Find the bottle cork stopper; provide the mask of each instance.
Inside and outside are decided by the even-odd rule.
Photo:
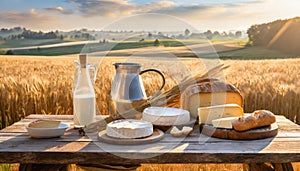
[[[85,54],[80,54],[79,57],[81,67],[86,67],[87,61],[87,55]]]

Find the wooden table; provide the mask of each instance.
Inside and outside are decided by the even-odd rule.
[[[62,138],[40,139],[34,139],[29,137],[24,125],[34,120],[44,118],[55,119],[72,124],[72,115],[30,115],[24,119],[0,131],[0,163],[46,164],[86,164],[90,165],[99,164],[127,165],[145,163],[247,163],[256,167],[266,167],[261,164],[267,162],[280,169],[292,170],[290,162],[300,162],[300,126],[290,121],[283,116],[277,116],[279,131],[277,137],[258,140],[250,140],[246,141],[236,140],[227,140],[209,137],[199,134],[199,129],[195,129],[193,133],[188,137],[182,138],[176,138],[166,133],[164,138],[158,142],[149,144],[139,145],[116,145],[108,144],[98,141],[96,133],[90,133],[85,136],[79,135],[78,131],[70,127]]]

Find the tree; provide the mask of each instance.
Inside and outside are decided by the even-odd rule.
[[[240,38],[242,36],[242,32],[240,31],[236,31],[235,33],[235,37],[238,38]]]
[[[232,38],[235,36],[232,32],[229,32],[228,35],[231,39]]]
[[[14,55],[13,51],[11,50],[7,50],[5,54],[8,55]]]
[[[220,33],[218,31],[214,31],[213,33],[213,37],[217,38],[220,37]]]
[[[155,39],[154,44],[154,46],[159,46],[160,44],[159,40],[157,39]]]
[[[190,32],[190,30],[189,29],[185,29],[185,31],[184,32],[186,37],[189,36]]]
[[[204,32],[205,37],[210,40],[212,39],[213,35],[212,31],[210,30],[206,30],[208,31]]]

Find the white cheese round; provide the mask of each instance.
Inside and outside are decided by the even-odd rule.
[[[153,134],[153,125],[150,123],[146,121],[141,120],[129,119],[123,119],[121,120],[117,120],[107,124],[106,130],[106,134],[111,137],[118,138],[140,138],[149,136]]]
[[[143,111],[142,120],[148,121],[154,125],[164,126],[181,125],[185,124],[190,121],[190,115],[189,111],[176,108],[162,107],[151,107],[147,108]]]

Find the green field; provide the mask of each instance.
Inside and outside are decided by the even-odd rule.
[[[14,48],[21,47],[38,46],[47,45],[60,43],[76,41],[72,39],[63,40],[59,39],[21,39],[19,40],[12,40],[0,41],[0,48]]]
[[[8,54],[15,55],[21,55],[44,56],[54,56],[74,54],[83,53],[87,53],[103,51],[109,51],[130,49],[134,49],[146,47],[151,47],[155,46],[164,47],[182,47],[185,45],[203,44],[208,42],[207,40],[195,39],[175,40],[177,39],[159,39],[159,43],[157,44],[154,43],[154,39],[150,40],[136,41],[130,40],[123,41],[121,42],[113,41],[106,43],[95,42],[87,44],[81,44],[64,46],[41,48],[40,47],[25,49],[10,50]],[[265,48],[259,47],[250,47],[246,46],[247,40],[221,41],[215,40],[210,41],[213,45],[220,59],[234,59],[243,60],[254,59],[275,59],[290,58],[299,57],[299,55],[292,55],[284,53],[274,50],[270,50]],[[35,40],[37,41],[30,40],[8,41],[2,46],[13,47],[30,46],[48,44],[54,44],[58,43],[67,42],[66,40],[51,39],[53,40]],[[176,54],[177,50],[172,50],[177,57],[195,57],[195,54],[191,51],[182,51]],[[204,54],[200,57],[207,58],[211,58],[216,57],[215,53],[211,54]],[[0,54],[6,54],[7,50],[0,50]],[[230,43],[235,45],[228,47],[225,45]],[[119,56],[117,54],[113,56]],[[75,41],[73,40],[67,40],[70,41]]]
[[[273,50],[265,49],[267,48],[257,47],[246,47],[244,48],[243,48],[235,50],[223,52],[219,52],[218,54],[221,60],[222,59],[230,59],[247,60],[252,59],[250,60],[263,59],[277,59],[290,58],[299,57],[299,55],[294,55],[288,54]],[[206,56],[209,57],[209,55]]]
[[[146,41],[129,41],[121,42],[99,43],[94,43],[77,45],[65,46],[58,47],[42,48],[27,49],[17,50],[12,50],[12,54],[17,55],[32,55],[49,56],[53,56],[71,54],[77,54],[81,52],[94,52],[110,50],[117,50],[128,49],[141,48],[146,47],[155,46],[154,41],[155,40],[148,40]],[[185,44],[193,44],[197,42],[195,40],[191,40],[183,42],[175,40],[165,39],[163,40],[159,40],[159,44],[156,45],[158,46],[171,47],[175,47],[182,46]]]

